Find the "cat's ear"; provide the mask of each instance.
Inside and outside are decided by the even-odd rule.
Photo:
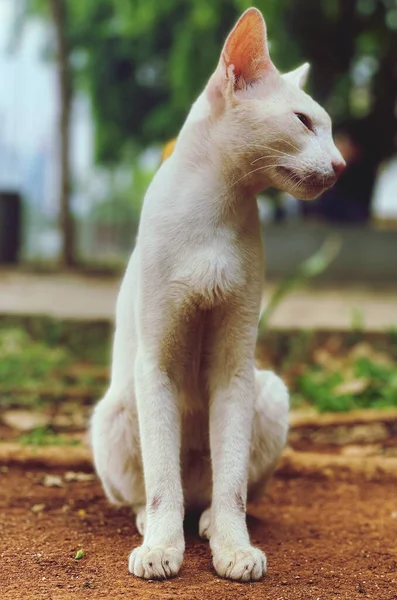
[[[302,65],[296,69],[285,74],[283,74],[283,78],[290,82],[292,84],[302,89],[303,89],[306,84],[308,77],[310,69],[310,64],[306,62]]]
[[[251,8],[244,12],[229,35],[225,43],[221,56],[221,64],[227,77],[232,66],[236,89],[243,87],[265,76],[268,70],[275,69],[270,58],[267,43],[266,26],[262,15],[258,9]]]
[[[250,8],[244,12],[229,35],[224,45],[218,66],[209,83],[208,90],[211,101],[227,96],[227,91],[235,91],[242,89],[264,77],[271,72],[276,71],[269,54],[267,43],[266,26],[262,15],[258,9]]]

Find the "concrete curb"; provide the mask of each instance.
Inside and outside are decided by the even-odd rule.
[[[349,426],[358,424],[389,423],[397,423],[397,409],[392,408],[388,409],[371,409],[357,410],[341,413],[327,413],[319,414],[315,409],[301,410],[290,411],[290,424],[291,430],[306,428],[319,428],[326,427]]]
[[[40,446],[23,445],[16,443],[0,443],[0,464],[5,465],[32,468],[65,469],[92,472],[93,470],[92,454],[89,448],[82,446],[60,446],[56,445]]]
[[[347,456],[306,452],[300,452],[287,448],[276,471],[276,476],[283,478],[294,478],[298,477],[342,480],[361,479],[365,481],[397,481],[397,457],[387,457]],[[29,469],[38,468],[93,472],[93,467],[91,451],[86,447],[48,446],[44,447],[24,446],[14,443],[0,443],[0,465],[23,467]]]
[[[287,448],[284,453],[282,460],[276,471],[276,475],[285,478],[291,478],[302,477],[318,479],[355,480],[360,480],[376,482],[397,481],[397,458],[393,457],[388,457],[348,456],[328,454],[321,454],[309,452],[300,452]]]

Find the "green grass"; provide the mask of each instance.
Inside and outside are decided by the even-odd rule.
[[[23,434],[19,437],[18,442],[23,445],[45,446],[60,445],[74,446],[79,444],[79,442],[75,440],[71,440],[55,432],[49,427],[38,427],[31,432]]]

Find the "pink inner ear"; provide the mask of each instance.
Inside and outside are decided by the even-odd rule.
[[[261,14],[257,9],[249,9],[242,16],[230,34],[226,42],[222,53],[222,57],[227,70],[231,64],[234,68],[234,73],[236,80],[236,87],[241,87],[245,84],[252,82],[266,75],[267,71],[273,68],[267,48],[265,23]]]

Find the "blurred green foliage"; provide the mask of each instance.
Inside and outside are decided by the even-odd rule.
[[[397,94],[397,8],[395,0],[260,0],[254,2],[247,0],[168,0],[164,3],[153,0],[62,0],[65,4],[65,27],[75,85],[86,90],[91,98],[96,130],[96,155],[99,162],[107,164],[117,163],[148,144],[169,139],[178,132],[191,104],[200,91],[216,65],[223,41],[241,12],[253,3],[263,12],[267,23],[272,57],[276,65],[283,71],[295,67],[301,60],[309,60],[313,67],[310,88],[316,97],[325,104],[336,121],[364,119],[360,127],[363,144],[369,144],[375,163],[392,152],[395,129],[394,105]],[[26,0],[28,10],[48,16],[48,0]]]
[[[55,383],[54,377],[50,375],[56,370],[64,367],[71,362],[71,356],[68,350],[63,347],[51,347],[44,341],[34,340],[23,330],[19,328],[7,328],[0,331],[0,382],[9,386],[21,386],[22,384],[31,386]]]
[[[72,388],[79,392],[76,398],[72,392],[71,396],[81,402],[99,397],[107,380],[107,375],[97,371],[101,364],[107,363],[108,347],[108,333],[104,331],[102,326],[94,323],[86,326],[79,323],[72,325],[67,335],[58,335],[69,327],[65,323],[58,327],[58,334],[54,338],[54,330],[47,321],[31,332],[17,324],[0,324],[0,403],[2,407],[25,405],[43,406],[68,399],[68,390]],[[75,331],[78,327],[80,337],[75,337]],[[40,322],[40,318],[35,317],[35,321]],[[96,334],[91,334],[96,327]]]
[[[303,398],[305,402],[315,405],[320,412],[335,412],[366,408],[384,408],[397,406],[397,370],[394,364],[381,364],[377,362],[376,358],[366,357],[359,357],[353,360],[348,371],[328,369],[320,366],[310,367],[297,379],[295,396]]]
[[[0,326],[0,384],[1,408],[24,406],[34,406],[45,409],[49,406],[57,407],[74,405],[80,411],[84,405],[88,406],[99,398],[108,381],[108,371],[101,366],[108,362],[104,351],[107,347],[107,339],[102,330],[95,335],[82,336],[79,345],[74,345],[73,326],[65,322],[58,330],[72,329],[69,335],[64,334],[55,339],[48,328],[42,328],[39,334],[29,333],[19,326],[10,327],[6,325]],[[346,339],[335,347],[335,342],[324,345],[309,332],[302,331],[296,334],[288,333],[285,337],[289,344],[282,349],[281,357],[266,360],[266,367],[275,368],[287,379],[291,392],[293,406],[313,405],[320,411],[345,411],[358,408],[380,408],[397,406],[397,371],[394,358],[397,347],[392,333],[376,343],[365,342],[363,338],[349,346]],[[49,426],[38,428],[20,439],[23,443],[51,444],[57,435]],[[103,358],[99,361],[88,361],[86,355],[99,353]],[[269,343],[261,340],[258,348],[269,349]],[[75,397],[69,390],[81,390],[83,394]],[[48,330],[51,334],[46,337],[43,332]],[[84,324],[79,325],[84,332]],[[90,324],[88,331],[93,330]],[[275,347],[273,341],[270,346]]]
[[[77,356],[81,361],[99,365],[108,363],[110,354],[110,342],[113,329],[113,324],[107,320],[97,320],[83,321],[72,319],[61,320],[47,316],[2,315],[0,325],[0,359],[3,370],[0,376],[0,382],[5,381],[7,371],[10,367],[2,363],[7,360],[14,361],[18,353],[42,352],[48,355],[50,369],[54,361],[50,356],[53,349],[63,348],[59,363],[73,361]],[[25,366],[21,364],[20,373],[29,373],[29,370],[25,371]],[[56,361],[53,367],[57,366]]]

